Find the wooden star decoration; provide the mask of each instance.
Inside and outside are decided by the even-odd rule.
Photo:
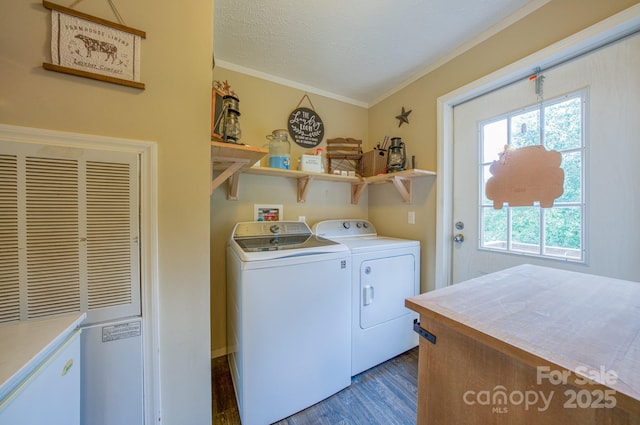
[[[221,82],[217,80],[213,81],[213,87],[224,95],[228,95],[237,96],[234,90],[231,90],[230,85],[226,79],[224,82]]]
[[[402,107],[402,113],[399,115],[395,117],[395,118],[399,120],[399,124],[398,127],[399,127],[404,123],[410,124],[409,123],[408,117],[412,110],[407,111],[406,112],[404,107]]]

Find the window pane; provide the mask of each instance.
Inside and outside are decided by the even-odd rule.
[[[508,144],[507,131],[507,119],[503,119],[498,121],[484,125],[482,129],[483,133],[483,156],[482,163],[488,163],[498,159],[498,155],[504,151],[504,146]]]
[[[540,254],[540,207],[519,207],[511,208],[511,249],[514,251],[536,254]]]
[[[511,148],[515,149],[520,147],[540,144],[540,139],[539,112],[536,108],[536,110],[523,113],[512,117],[511,122]]]
[[[581,259],[581,254],[582,250],[581,243],[582,211],[580,207],[563,207],[559,208],[555,208],[545,211],[545,247],[544,254],[573,259]]]
[[[544,135],[545,147],[550,150],[565,150],[581,147],[581,99],[578,97],[562,102],[545,107],[545,133]]]
[[[507,208],[496,210],[491,207],[484,207],[482,210],[482,222],[483,226],[482,233],[482,247],[507,250]]]
[[[487,164],[482,167],[482,180],[483,184],[482,189],[482,205],[493,205],[493,201],[490,201],[486,196],[486,188],[487,182],[492,176],[491,172],[490,171],[490,164]]]
[[[564,171],[564,191],[562,196],[555,201],[557,202],[582,202],[582,176],[581,171],[582,161],[580,152],[569,152],[567,153],[562,153],[562,167]]]

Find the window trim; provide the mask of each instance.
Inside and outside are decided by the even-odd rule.
[[[478,224],[477,250],[497,254],[502,254],[587,265],[589,250],[587,245],[588,237],[588,194],[589,188],[587,171],[589,164],[588,147],[589,87],[580,89],[560,95],[548,100],[513,110],[478,122],[478,193]],[[580,169],[581,185],[581,200],[569,202],[555,201],[553,207],[548,209],[541,208],[537,202],[532,206],[538,208],[539,213],[539,236],[538,253],[531,253],[512,250],[513,241],[511,236],[512,210],[507,204],[503,206],[507,214],[507,237],[505,249],[494,248],[483,246],[484,234],[483,211],[488,208],[492,208],[492,202],[484,203],[485,191],[484,168],[492,162],[483,162],[484,150],[484,136],[483,127],[488,124],[497,122],[503,119],[507,119],[507,142],[511,145],[511,120],[513,116],[537,110],[540,112],[539,129],[539,145],[544,146],[545,107],[563,102],[574,98],[580,98],[581,108],[581,146],[564,150],[559,150],[560,154],[575,152],[581,153],[581,165]],[[564,257],[545,254],[545,248],[551,248],[545,245],[545,212],[549,210],[564,207],[580,207],[581,213],[580,258]]]

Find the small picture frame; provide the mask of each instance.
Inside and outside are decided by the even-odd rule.
[[[211,128],[211,132],[212,140],[223,141],[223,133],[222,135],[223,126],[222,117],[221,117],[223,109],[222,103],[224,93],[214,87],[212,89]]]
[[[279,221],[283,220],[283,205],[269,204],[254,204],[254,221]]]

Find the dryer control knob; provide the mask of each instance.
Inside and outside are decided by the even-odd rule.
[[[356,225],[357,228],[362,228],[363,223],[359,222],[357,222]]]
[[[343,226],[345,229],[349,229],[351,226],[352,225],[348,222],[343,222]]]

